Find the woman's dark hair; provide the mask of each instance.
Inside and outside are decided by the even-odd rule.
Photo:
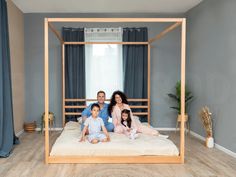
[[[128,117],[126,121],[127,121],[127,125],[130,129],[131,127],[132,120],[130,114],[130,110],[124,109],[123,111],[122,109],[121,116],[121,124],[125,126],[124,121],[122,118],[122,114],[124,113],[128,115]]]
[[[112,97],[111,95],[110,103],[108,107],[108,113],[111,118],[111,113],[114,105],[115,106],[116,105],[115,96],[115,95],[119,95],[121,97],[122,101],[122,103],[128,104],[127,98],[125,94],[122,92],[118,90],[118,91],[113,92]]]

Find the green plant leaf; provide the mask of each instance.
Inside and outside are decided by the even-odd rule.
[[[194,97],[192,96],[190,96],[186,98],[185,102],[188,103],[190,101],[192,101],[190,100]]]
[[[174,99],[177,103],[177,106],[175,107],[170,107],[173,109],[178,110],[178,113],[180,113],[181,107],[181,81],[177,81],[175,87],[175,94],[168,94],[169,97]],[[189,91],[188,90],[186,86],[185,88],[185,113],[187,110],[188,104],[193,98],[193,96],[191,92]]]
[[[169,107],[171,108],[179,111],[180,108],[178,107]]]
[[[176,99],[174,100],[178,101],[178,97],[175,95],[170,93],[167,95],[171,98]]]

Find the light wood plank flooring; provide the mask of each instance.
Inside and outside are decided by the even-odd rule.
[[[44,136],[36,131],[35,133],[24,133],[20,138],[21,144],[16,146],[9,158],[0,159],[0,177],[74,177],[236,177],[236,159],[216,149],[209,149],[204,146],[204,143],[189,135],[186,136],[186,160],[185,164],[144,164],[135,165],[129,164],[114,164],[116,165],[108,164],[52,164],[48,165],[44,164]],[[179,140],[179,133],[170,132],[170,137],[177,145]],[[51,135],[51,139],[55,140],[59,133],[54,131]]]

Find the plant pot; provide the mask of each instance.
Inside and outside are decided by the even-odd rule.
[[[48,116],[48,118],[49,122],[53,122],[54,120],[54,114],[53,113],[49,113]],[[43,121],[45,121],[45,113],[43,116]]]
[[[206,140],[206,147],[211,148],[215,147],[214,146],[214,138],[212,137],[207,137]]]
[[[36,121],[28,123],[24,123],[24,131],[27,132],[31,133],[35,131],[36,125]]]
[[[190,127],[188,119],[188,115],[186,114],[185,114],[184,119],[184,127],[187,128],[188,132],[190,132]],[[180,123],[181,125],[181,115],[179,114],[177,118],[176,125],[176,130],[178,126]]]
[[[184,122],[187,122],[188,120],[188,115],[186,114],[185,113]],[[179,114],[177,118],[177,121],[180,122],[181,122],[181,115]]]

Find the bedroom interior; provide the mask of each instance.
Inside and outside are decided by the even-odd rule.
[[[233,0],[222,1],[218,0],[182,0],[178,3],[172,0],[168,0],[173,6],[164,6],[161,0],[147,4],[143,4],[142,0],[137,0],[137,6],[132,6],[131,2],[105,2],[105,6],[99,6],[97,2],[92,3],[94,8],[90,8],[89,2],[79,2],[79,6],[72,0],[62,6],[64,0],[59,0],[56,5],[51,1],[46,4],[45,0],[38,2],[34,0],[30,3],[17,0],[1,0],[1,12],[4,7],[2,3],[7,2],[7,9],[9,37],[10,80],[12,84],[12,113],[13,127],[7,129],[0,121],[0,129],[10,135],[0,133],[0,157],[4,152],[8,157],[0,159],[0,176],[123,176],[234,176],[236,163],[236,149],[234,127],[235,123],[234,114],[235,97],[234,90],[235,84],[234,59],[236,55],[234,50],[235,40],[234,28],[236,25],[234,21],[236,4]],[[172,146],[159,145],[161,138],[152,141],[149,136],[143,135],[132,143],[137,147],[134,151],[132,146],[125,146],[131,142],[111,132],[111,142],[102,148],[101,144],[94,148],[87,143],[83,144],[78,152],[76,148],[66,149],[70,146],[79,147],[75,137],[80,133],[80,123],[68,121],[72,119],[77,120],[82,110],[90,103],[96,101],[95,95],[89,96],[84,95],[72,97],[65,94],[67,78],[62,79],[66,72],[63,66],[62,53],[65,54],[71,40],[64,40],[63,27],[74,29],[79,28],[89,29],[130,28],[138,29],[145,26],[148,30],[148,42],[135,45],[150,47],[148,52],[150,61],[146,85],[148,94],[142,97],[128,96],[132,111],[144,121],[143,125],[148,125],[170,137],[164,142]],[[170,108],[175,103],[168,97],[168,93],[175,93],[175,82],[180,81],[181,69],[181,24],[177,22],[158,23],[154,22],[137,22],[141,19],[186,19],[186,78],[184,82],[182,92],[184,93],[185,83],[194,96],[187,111],[188,117],[188,123],[183,121],[184,114],[182,109],[182,124],[176,129],[178,113]],[[45,123],[45,133],[40,133],[43,126],[42,122],[42,115],[48,111],[52,112],[55,116],[53,122]],[[25,132],[23,128],[23,124],[37,122],[34,133]],[[106,41],[95,44],[84,41],[80,43],[73,41],[73,46],[80,45],[88,46],[97,45],[105,45]],[[58,21],[48,23],[48,44],[45,43],[45,19]],[[48,79],[44,76],[45,59],[49,60],[48,67]],[[18,145],[12,145],[12,135],[16,134],[20,141]],[[1,144],[8,138],[10,154],[2,150],[8,147]],[[120,148],[117,144],[117,140],[122,140],[124,149]],[[128,46],[132,44],[121,39],[119,43]],[[0,111],[2,120],[9,116],[4,112]],[[9,83],[0,76],[0,80],[5,86]],[[0,86],[0,95],[7,93]],[[106,102],[109,103],[110,93],[105,90],[108,94]],[[123,20],[118,23],[105,20]],[[156,37],[157,39],[150,46],[149,42]],[[45,46],[48,47],[48,58],[45,53]],[[160,151],[170,154],[159,156]],[[135,22],[126,22],[127,19],[135,19]],[[4,109],[4,104],[0,103],[0,110]],[[102,22],[93,22],[89,20],[101,20]],[[5,66],[4,62],[1,56],[1,65]],[[3,73],[9,73],[4,67]],[[77,20],[84,20],[84,22],[74,22]],[[4,27],[3,20],[0,27]],[[88,49],[84,49],[87,56]],[[125,7],[119,4],[126,3]],[[109,41],[111,46],[116,45]],[[142,140],[148,143],[143,145]],[[104,154],[104,149],[109,149]],[[1,19],[5,17],[1,13]],[[1,35],[5,34],[1,30]],[[46,87],[48,81],[48,91]],[[88,153],[93,151],[93,155]],[[69,19],[73,19],[71,23]]]

